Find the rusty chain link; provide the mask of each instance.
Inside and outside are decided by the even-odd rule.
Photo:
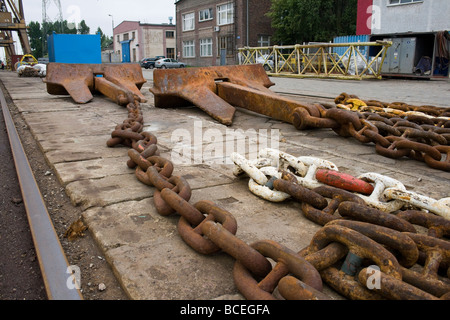
[[[324,282],[341,294],[351,299],[448,299],[450,290],[450,243],[445,238],[449,233],[448,219],[437,217],[424,211],[400,211],[405,205],[404,201],[394,198],[388,198],[395,206],[376,207],[391,188],[399,192],[407,192],[406,188],[394,179],[381,179],[377,176],[353,177],[338,173],[337,166],[325,160],[308,157],[296,157],[269,149],[262,151],[265,156],[254,162],[248,162],[237,154],[232,157],[237,165],[235,175],[249,174],[253,185],[276,193],[269,200],[277,202],[293,199],[301,204],[302,212],[323,226],[313,237],[309,245],[297,252],[271,240],[262,240],[249,245],[236,236],[238,224],[232,214],[210,201],[202,200],[190,205],[191,189],[185,178],[173,175],[175,169],[171,161],[159,155],[156,136],[150,133],[143,132],[143,118],[138,99],[134,97],[127,105],[128,117],[123,124],[116,127],[107,143],[108,148],[122,145],[130,148],[127,166],[134,169],[138,180],[154,189],[154,202],[157,212],[163,216],[179,214],[178,231],[182,239],[198,253],[207,254],[223,251],[236,259],[233,274],[235,285],[247,299],[332,299],[322,292]],[[367,120],[361,121],[359,116],[345,114],[349,122],[339,120],[343,113],[338,109],[326,110],[317,106],[318,110],[315,117],[333,110],[321,125],[330,127],[341,134],[353,136],[362,141],[376,141],[380,129]],[[369,261],[379,269],[378,276],[380,287],[373,290],[367,285],[373,280],[367,265]],[[428,236],[419,234],[414,227],[417,223],[428,229]],[[423,264],[423,272],[418,272],[409,268],[417,263]],[[387,138],[378,138],[383,148],[389,148]],[[433,108],[420,108],[415,110],[435,112]],[[440,161],[431,152],[427,155],[436,161]],[[273,268],[267,257],[276,262]],[[446,278],[442,276],[442,270],[447,272]],[[434,142],[440,139],[432,136]],[[273,167],[276,162],[280,167]]]

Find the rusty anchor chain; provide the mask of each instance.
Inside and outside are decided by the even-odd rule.
[[[301,203],[301,210],[305,217],[323,226],[316,234],[308,247],[298,253],[313,264],[320,273],[323,281],[335,290],[350,299],[365,299],[369,300],[386,299],[426,299],[431,300],[448,299],[450,269],[448,259],[448,221],[448,198],[436,200],[408,191],[400,181],[374,173],[361,174],[358,178],[338,172],[337,166],[330,170],[317,169],[312,163],[325,162],[309,158],[307,163],[301,161],[302,157],[295,157],[276,150],[268,149],[260,151],[260,158],[247,163],[244,158],[233,154],[236,167],[234,172],[237,177],[245,173],[250,177],[258,175],[257,171],[266,172],[280,172],[282,177],[273,180],[272,187],[274,191],[286,192],[293,200]],[[321,292],[317,292],[299,279],[288,278],[288,271],[282,263],[278,263],[274,268],[277,272],[279,282],[279,291],[288,297],[319,299],[328,299]],[[348,248],[341,252],[331,264],[318,263],[323,260],[312,259],[312,254],[323,246],[339,244],[341,249],[343,244]],[[359,190],[348,191],[348,185],[353,185],[354,181],[358,181]],[[329,179],[322,177],[329,172],[333,172],[333,177]],[[427,235],[418,232],[418,228],[426,228]],[[289,163],[295,163],[300,170],[290,167]],[[265,166],[274,166],[271,170],[261,170]],[[418,272],[416,266],[422,264],[422,272]],[[440,210],[428,210],[437,208],[436,203],[442,205]],[[311,193],[316,193],[317,200],[313,200]],[[342,183],[347,185],[343,188],[336,188]],[[372,261],[373,265],[367,266],[367,260]],[[263,282],[252,284],[261,287]],[[270,176],[266,176],[262,182],[269,180]],[[372,188],[368,189],[365,183],[370,184]],[[309,189],[307,193],[301,194],[305,189]],[[339,177],[338,183],[332,179]],[[372,256],[380,253],[381,257]],[[322,197],[327,203],[321,202]]]

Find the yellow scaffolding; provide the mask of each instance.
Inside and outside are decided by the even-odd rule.
[[[352,79],[359,79],[372,78],[381,79],[381,72],[382,66],[386,57],[387,50],[393,43],[389,41],[377,41],[375,42],[339,43],[326,43],[302,45],[261,47],[247,47],[239,49],[239,61],[241,65],[252,64],[258,63],[262,64],[270,76],[280,76],[306,78],[304,77],[327,78]],[[369,60],[360,52],[360,47],[380,47],[378,54]],[[344,54],[340,56],[333,52],[332,48],[342,47],[347,48]]]

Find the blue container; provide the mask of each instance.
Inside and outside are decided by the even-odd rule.
[[[334,38],[333,43],[349,43],[366,42],[370,42],[370,36],[368,35],[363,35],[355,36],[357,35],[351,36],[343,36]],[[341,56],[347,51],[349,47],[340,47],[336,48],[333,48],[333,52],[339,54],[337,55]],[[368,47],[360,47],[359,50],[363,56],[365,56],[367,60],[369,56],[369,52]]]
[[[49,62],[85,64],[102,64],[101,55],[101,41],[100,34],[91,35],[79,34],[58,34],[54,33],[48,37]]]

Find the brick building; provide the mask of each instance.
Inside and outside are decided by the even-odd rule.
[[[222,0],[180,0],[175,3],[176,7],[177,35],[177,58],[190,66],[208,66],[237,64],[238,59],[238,49],[247,46],[270,46],[273,32],[270,19],[265,14],[270,10],[271,0],[236,0],[232,1]]]
[[[114,51],[120,55],[122,62],[137,62],[145,58],[151,58],[157,56],[164,56],[174,58],[176,54],[176,27],[173,23],[161,24],[155,24],[141,23],[138,21],[124,21],[114,28]]]

